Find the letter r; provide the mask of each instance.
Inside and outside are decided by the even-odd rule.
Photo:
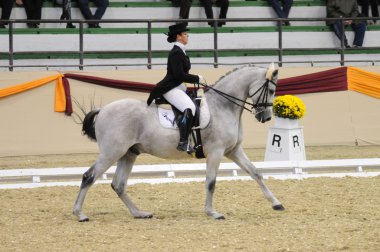
[[[276,147],[280,147],[281,136],[279,135],[274,134],[273,136],[272,145],[273,147],[275,144],[276,141],[278,146]]]

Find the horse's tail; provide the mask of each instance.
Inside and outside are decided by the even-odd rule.
[[[85,135],[87,135],[89,139],[96,141],[95,124],[95,119],[97,115],[100,111],[99,107],[98,109],[95,109],[86,114],[84,119],[83,120],[82,125],[83,123],[82,129],[82,133]]]

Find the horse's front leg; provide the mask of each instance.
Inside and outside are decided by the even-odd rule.
[[[223,215],[217,212],[213,209],[213,195],[215,190],[216,182],[216,178],[220,163],[223,155],[222,151],[215,151],[213,152],[208,154],[207,159],[206,180],[206,198],[205,211],[208,216],[212,216],[215,219],[225,219]]]
[[[246,155],[242,147],[240,146],[233,151],[227,154],[226,157],[230,158],[233,161],[243,170],[247,172],[252,178],[256,180],[265,196],[272,204],[272,208],[275,210],[283,210],[285,209],[278,199],[276,198],[266,185],[263,180],[263,179],[262,175],[258,173],[256,168],[251,162]]]

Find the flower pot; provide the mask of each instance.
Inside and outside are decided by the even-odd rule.
[[[274,126],[276,128],[290,129],[299,128],[299,120],[295,119],[283,118],[279,117],[275,117],[275,121]]]

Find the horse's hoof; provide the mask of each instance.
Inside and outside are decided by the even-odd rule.
[[[80,219],[79,222],[88,222],[89,220],[89,219],[87,216],[86,218]]]
[[[214,218],[217,220],[225,220],[225,218],[222,214],[221,216]]]
[[[144,213],[146,214],[141,214],[133,217],[136,219],[149,219],[153,218],[153,214],[151,213]]]
[[[146,216],[137,216],[133,218],[135,219],[149,219],[153,218],[153,215],[148,215]]]
[[[286,209],[282,206],[284,205],[276,205],[272,207],[274,210],[279,211],[283,211]]]

